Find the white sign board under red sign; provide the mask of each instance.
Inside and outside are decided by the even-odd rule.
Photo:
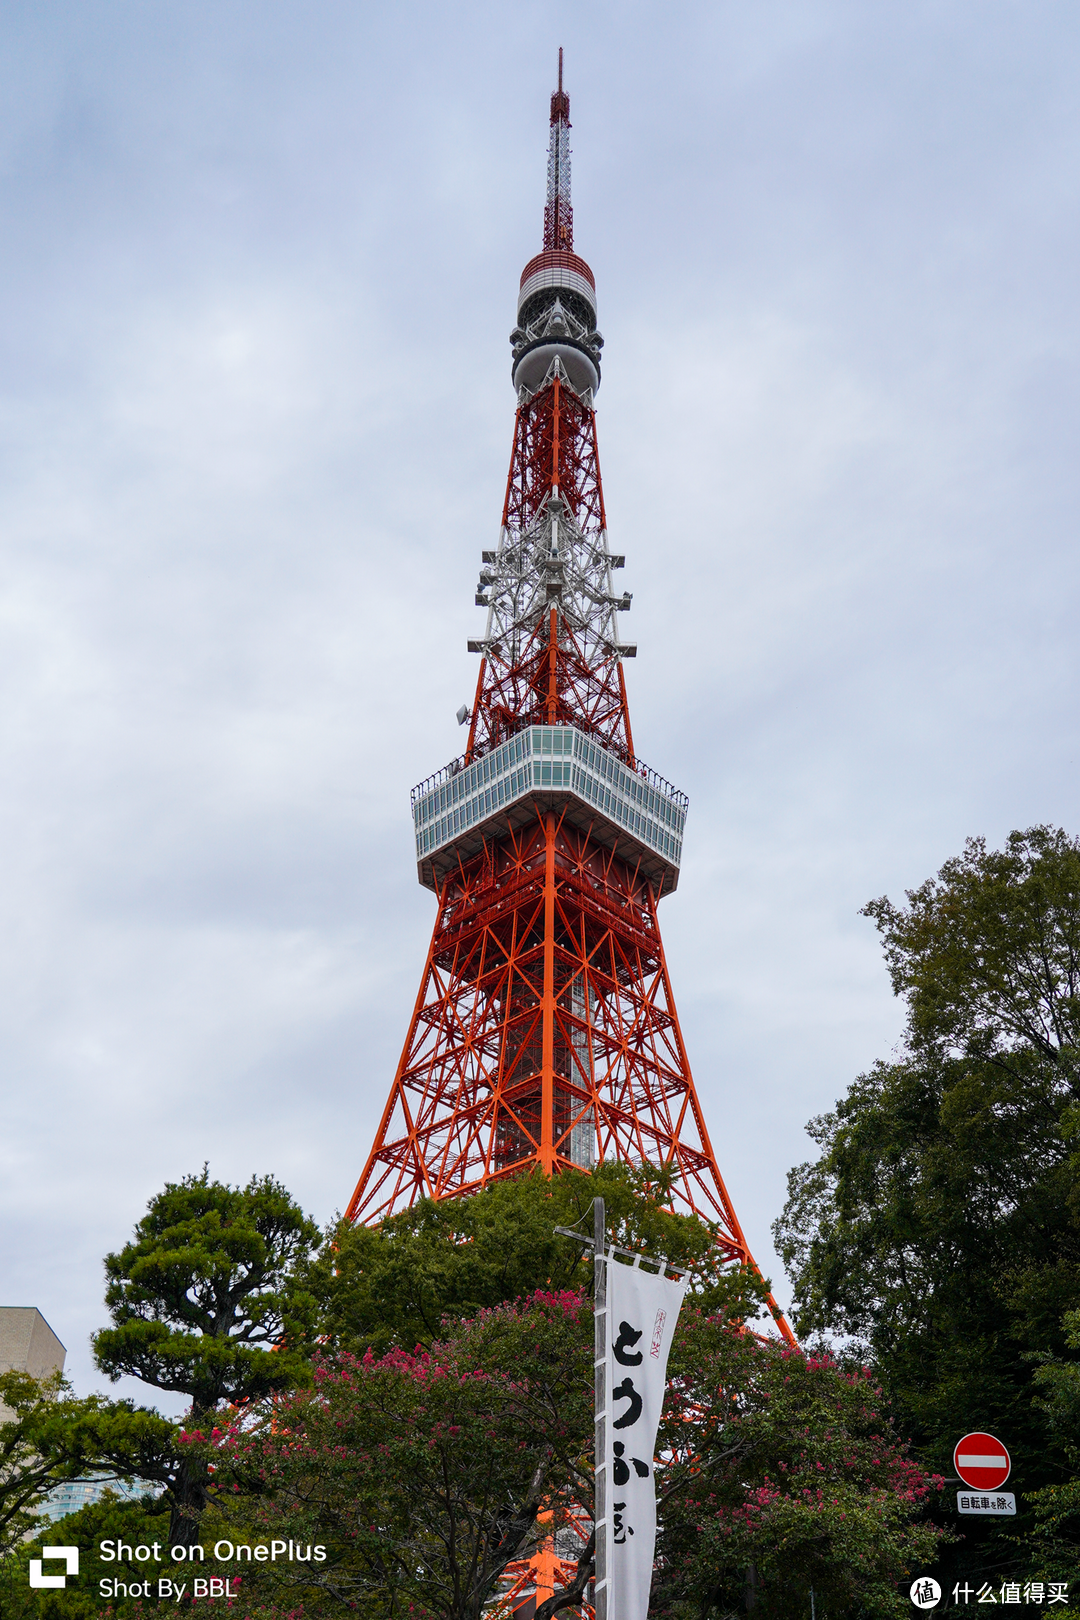
[[[957,1493],[957,1510],[961,1515],[984,1514],[1016,1516],[1015,1494],[1006,1492],[982,1493],[965,1491]]]

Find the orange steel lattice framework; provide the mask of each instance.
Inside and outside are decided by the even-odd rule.
[[[560,83],[552,102],[545,245],[521,277],[513,365],[518,407],[498,548],[484,553],[476,602],[488,610],[485,636],[469,644],[482,658],[464,755],[413,791],[419,878],[437,894],[438,913],[405,1045],[369,1158],[346,1212],[350,1220],[377,1223],[420,1198],[456,1198],[537,1166],[546,1174],[586,1169],[603,1159],[674,1168],[673,1205],[716,1223],[717,1245],[726,1260],[758,1270],[717,1166],[680,1030],[657,918],[657,901],[676,886],[687,800],[637,759],[631,732],[623,665],[637,651],[619,632],[631,599],[611,584],[624,559],[609,551],[594,407],[601,366],[592,272],[574,251],[569,191],[569,99]],[[786,1323],[774,1306],[780,1332],[794,1343]]]

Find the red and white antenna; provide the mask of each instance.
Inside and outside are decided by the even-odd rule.
[[[551,98],[547,188],[544,225],[544,250],[573,251],[573,213],[571,199],[571,183],[569,97],[563,90],[563,50],[559,47],[558,88]]]

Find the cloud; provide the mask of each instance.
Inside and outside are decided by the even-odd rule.
[[[232,1180],[271,1170],[323,1221],[346,1203],[372,1140],[409,1017],[433,916],[412,864],[407,789],[458,751],[454,710],[473,695],[474,568],[496,531],[513,419],[508,344],[518,274],[539,241],[547,106],[555,49],[564,43],[572,104],[578,245],[596,269],[606,350],[599,429],[613,542],[625,553],[639,658],[629,673],[636,739],[647,761],[691,794],[684,875],[660,913],[683,1025],[722,1169],[763,1265],[788,1166],[809,1150],[801,1126],[898,1039],[901,1022],[861,903],[920,881],[974,833],[1076,818],[1076,187],[1075,18],[1063,8],[766,6],[400,7],[91,4],[6,11],[0,213],[6,245],[0,392],[0,899],[3,1299],[40,1307],[67,1345],[79,1388],[95,1385],[86,1339],[102,1319],[99,1266],[163,1182],[202,1165]]]

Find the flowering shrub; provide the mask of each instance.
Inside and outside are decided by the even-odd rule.
[[[213,1523],[204,1521],[202,1539],[284,1538],[299,1545],[326,1544],[328,1560],[246,1566],[239,1620],[277,1603],[284,1612],[302,1602],[307,1617],[344,1602],[371,1616],[423,1620],[479,1620],[509,1562],[526,1556],[576,1508],[592,1510],[592,1317],[580,1292],[540,1292],[451,1325],[429,1351],[329,1355],[316,1362],[312,1387],[280,1398],[259,1428],[231,1426],[189,1442],[213,1461],[218,1488]],[[760,1620],[808,1613],[810,1587],[830,1620],[877,1620],[909,1613],[905,1585],[932,1560],[941,1533],[925,1521],[924,1504],[942,1482],[921,1472],[896,1436],[871,1378],[741,1331],[688,1307],[675,1337],[656,1473],[661,1515],[651,1613],[666,1620],[727,1616],[752,1598]]]
[[[192,1443],[214,1457],[220,1487],[214,1511],[216,1535],[287,1538],[302,1547],[321,1542],[329,1548],[328,1560],[251,1567],[249,1604],[269,1587],[303,1588],[305,1611],[344,1602],[371,1614],[477,1620],[508,1562],[529,1552],[540,1537],[536,1517],[545,1509],[544,1534],[579,1501],[591,1503],[591,1313],[580,1292],[537,1292],[525,1301],[497,1306],[453,1327],[428,1351],[329,1356],[315,1361],[313,1386],[280,1399],[259,1431],[222,1433]]]
[[[820,1613],[873,1617],[909,1614],[906,1582],[932,1559],[942,1533],[925,1521],[923,1506],[944,1481],[923,1474],[892,1430],[881,1397],[865,1369],[847,1373],[833,1362],[755,1338],[690,1311],[681,1326],[671,1360],[671,1381],[660,1438],[666,1460],[657,1471],[662,1523],[652,1610],[662,1616],[725,1614],[752,1598],[755,1612],[763,1617],[809,1613],[809,1590],[814,1589]]]

